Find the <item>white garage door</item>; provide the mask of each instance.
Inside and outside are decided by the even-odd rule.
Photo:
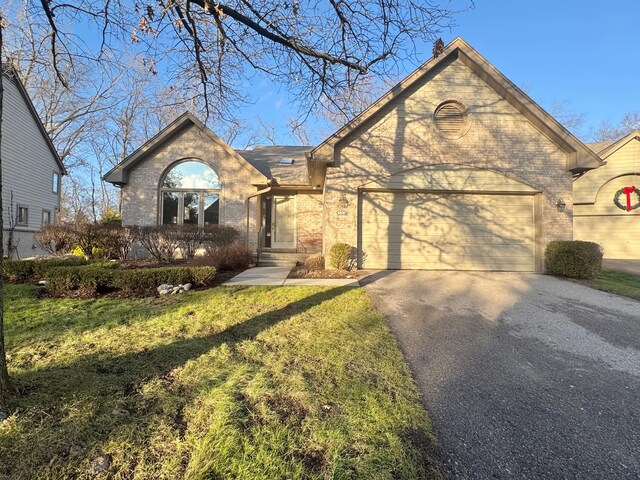
[[[574,239],[592,241],[600,244],[603,248],[604,258],[617,259],[640,259],[640,215],[633,214],[617,215],[574,216]]]
[[[366,192],[362,193],[360,217],[360,261],[362,268],[377,269],[435,269],[458,270],[526,271],[535,271],[535,242],[534,197],[530,195],[450,194],[439,194],[396,192]]]

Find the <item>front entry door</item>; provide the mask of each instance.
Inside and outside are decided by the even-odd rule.
[[[272,204],[272,229],[272,237],[271,248],[296,249],[295,220],[295,196],[288,196],[274,196]]]

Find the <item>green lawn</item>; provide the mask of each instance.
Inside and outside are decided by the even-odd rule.
[[[375,310],[362,289],[305,287],[221,287],[188,295],[138,300],[107,299],[89,300],[38,299],[33,286],[7,286],[6,296],[7,343],[11,373],[21,393],[12,399],[15,414],[0,426],[0,478],[86,478],[92,461],[100,455],[111,455],[111,468],[97,478],[326,479],[405,479],[441,477],[434,456],[434,438],[408,369],[381,315]]]
[[[640,276],[613,270],[603,270],[591,283],[592,286],[597,289],[630,297],[636,299],[640,300]]]

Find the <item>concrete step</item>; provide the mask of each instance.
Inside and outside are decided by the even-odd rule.
[[[296,266],[297,262],[289,260],[265,260],[261,258],[257,265],[259,267],[288,267],[292,268]]]
[[[276,266],[281,267],[289,266],[294,267],[298,262],[303,263],[309,256],[310,254],[282,252],[270,252],[261,252],[259,259],[258,266]]]

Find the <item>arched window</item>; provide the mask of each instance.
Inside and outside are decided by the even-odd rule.
[[[211,167],[200,161],[191,160],[177,163],[165,175],[161,184],[161,224],[190,224],[202,226],[219,223],[219,203],[221,186],[218,175]]]

